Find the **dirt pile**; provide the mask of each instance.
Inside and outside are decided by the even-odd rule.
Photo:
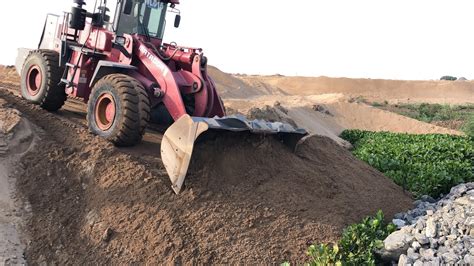
[[[29,123],[20,117],[19,112],[14,109],[5,108],[6,102],[0,98],[0,265],[18,265],[26,263],[23,257],[24,245],[21,243],[26,243],[27,239],[20,233],[24,217],[27,215],[27,204],[24,204],[15,192],[15,180],[11,177],[11,173],[14,168],[14,164],[18,161],[22,153],[28,150],[33,144],[33,135]]]
[[[256,81],[251,84],[243,81],[243,80],[233,75],[225,73],[221,71],[215,67],[209,66],[208,68],[209,74],[213,79],[217,87],[220,96],[226,99],[229,98],[234,98],[245,99],[265,95],[285,95],[287,94],[275,87],[269,85],[263,82]]]
[[[343,227],[381,209],[389,216],[411,207],[411,199],[396,185],[380,173],[354,158],[350,153],[327,138],[312,137],[294,153],[273,138],[251,135],[239,136],[239,141],[230,133],[197,145],[184,192],[175,196],[160,161],[158,147],[146,140],[143,146],[155,150],[154,156],[140,151],[136,156],[128,149],[117,149],[107,142],[89,134],[84,126],[24,103],[21,99],[0,90],[0,97],[5,99],[31,121],[40,127],[38,147],[23,158],[17,175],[19,191],[31,202],[33,215],[28,222],[32,242],[27,248],[27,260],[33,264],[46,262],[62,264],[144,263],[279,263],[285,260],[301,262],[305,259],[304,251],[309,243],[332,241],[337,239]]]
[[[255,107],[251,108],[246,116],[250,119],[254,119],[263,120],[271,122],[283,122],[291,125],[296,128],[298,127],[297,125],[289,115],[288,117],[288,110],[287,110],[277,102],[272,106],[266,105],[261,108]]]
[[[19,83],[19,77],[14,66],[4,66],[0,65],[0,86],[5,85],[18,85]]]

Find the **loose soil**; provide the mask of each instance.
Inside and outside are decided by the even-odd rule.
[[[28,215],[28,204],[20,198],[16,192],[15,180],[12,176],[14,171],[15,165],[24,153],[33,147],[34,139],[31,127],[27,120],[21,118],[17,110],[9,108],[5,108],[6,102],[0,98],[0,265],[19,265],[25,263],[24,252],[24,245],[27,241],[27,237],[21,229],[26,215]]]
[[[197,144],[187,179],[185,190],[178,196],[173,193],[159,157],[159,133],[149,130],[143,144],[133,148],[119,149],[102,139],[88,133],[86,127],[80,122],[82,114],[64,110],[57,114],[49,113],[24,101],[0,88],[0,97],[7,101],[9,107],[19,110],[24,117],[40,128],[35,132],[40,139],[35,149],[28,152],[22,159],[16,174],[18,191],[32,204],[32,216],[26,222],[31,241],[26,250],[27,261],[32,264],[48,263],[57,264],[202,263],[280,263],[285,260],[300,263],[306,259],[304,252],[310,242],[333,242],[340,236],[342,228],[382,209],[388,217],[411,207],[412,198],[382,174],[355,158],[346,150],[326,137],[310,137],[294,152],[272,137],[227,133]]]

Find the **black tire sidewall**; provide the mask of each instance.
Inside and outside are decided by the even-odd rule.
[[[120,130],[119,125],[123,110],[122,102],[121,102],[118,91],[114,88],[112,84],[108,82],[101,82],[99,86],[96,90],[93,90],[90,96],[88,104],[88,114],[90,115],[90,119],[88,119],[89,129],[96,134],[104,138],[109,138],[115,136],[117,131]],[[107,130],[103,130],[98,127],[96,119],[95,112],[97,101],[102,95],[107,93],[112,96],[115,104],[115,115],[114,120],[111,127]]]
[[[21,94],[23,98],[33,103],[37,104],[41,104],[47,92],[48,81],[50,77],[48,75],[45,59],[39,54],[35,53],[28,56],[28,57],[22,69],[21,80]],[[33,96],[29,92],[27,88],[28,72],[31,67],[36,65],[40,68],[42,78],[41,85],[37,94]]]

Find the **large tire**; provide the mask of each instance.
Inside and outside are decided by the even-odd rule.
[[[29,54],[24,63],[21,75],[21,94],[23,98],[32,103],[40,105],[43,108],[49,111],[56,111],[63,106],[67,98],[64,85],[60,85],[60,80],[64,69],[59,66],[59,55],[57,52],[49,50],[35,50]]]
[[[141,141],[149,120],[150,112],[150,106],[148,96],[142,85],[132,77],[122,74],[112,74],[104,77],[95,84],[90,95],[88,106],[87,118],[89,130],[93,133],[109,140],[118,146],[133,146]]]

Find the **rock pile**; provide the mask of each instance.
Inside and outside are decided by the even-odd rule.
[[[427,196],[420,200],[415,202],[416,208],[406,213],[396,215],[393,223],[402,228],[387,237],[384,242],[384,247],[380,254],[384,259],[396,262],[398,261],[398,265],[422,265],[425,263],[432,265],[443,265],[447,264],[452,265],[474,265],[474,183],[468,183],[459,185],[451,189],[450,193],[445,197],[437,202]]]

